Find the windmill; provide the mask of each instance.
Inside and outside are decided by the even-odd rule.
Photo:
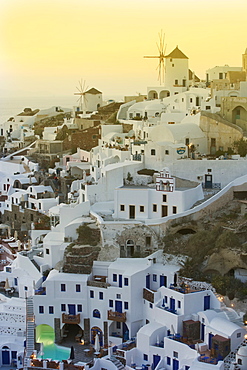
[[[83,111],[83,107],[86,111],[87,99],[85,95],[88,88],[88,85],[86,89],[85,87],[86,85],[86,81],[81,79],[80,81],[79,79],[79,87],[77,87],[75,88],[79,91],[73,94],[75,95],[79,95],[79,97],[77,101],[79,103],[80,111]]]
[[[163,81],[164,84],[164,71],[165,67],[164,66],[164,62],[166,49],[167,43],[166,45],[164,44],[165,40],[165,35],[162,30],[161,31],[158,35],[159,35],[159,43],[156,43],[159,53],[159,55],[157,56],[144,56],[144,58],[157,58],[159,59],[159,63],[156,69],[158,69],[158,80],[160,81],[160,85],[161,85]]]

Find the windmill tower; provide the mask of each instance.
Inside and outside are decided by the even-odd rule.
[[[165,35],[162,30],[161,31],[158,35],[159,35],[159,43],[156,43],[159,53],[159,55],[153,56],[144,56],[144,58],[157,58],[159,59],[159,63],[156,69],[158,69],[158,80],[160,83],[160,85],[164,84],[164,74],[165,68],[164,64],[166,48],[167,45],[165,45]]]
[[[80,81],[79,79],[79,87],[77,87],[75,88],[79,91],[73,94],[79,96],[78,100],[77,101],[79,105],[80,112],[86,113],[87,103],[86,92],[88,88],[88,85],[85,89],[86,83],[86,81],[81,79]]]

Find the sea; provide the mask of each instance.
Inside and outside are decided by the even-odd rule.
[[[72,95],[70,96],[57,96],[26,96],[14,97],[0,96],[0,124],[4,122],[10,118],[22,112],[24,108],[39,109],[44,109],[49,108],[53,106],[59,106],[62,108],[72,108],[78,105],[76,97]],[[108,101],[110,99],[117,101],[122,101],[124,97],[118,96],[113,96],[111,97],[103,96],[104,101]]]

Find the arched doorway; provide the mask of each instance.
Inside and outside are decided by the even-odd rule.
[[[5,346],[3,346],[2,349],[2,365],[10,365],[10,351],[9,347]]]
[[[133,257],[134,253],[134,241],[132,240],[127,240],[126,245],[127,257]]]
[[[99,337],[99,339],[100,346],[103,346],[103,335],[102,331],[99,327],[95,326],[91,328],[91,344],[95,345],[95,338],[97,333]]]
[[[150,90],[148,93],[148,98],[149,100],[158,99],[158,95],[156,91],[154,90]]]
[[[232,111],[232,122],[236,124],[238,119],[245,120],[247,120],[247,111],[242,106],[239,106],[235,107]]]
[[[81,342],[84,338],[84,330],[77,324],[69,324],[67,323],[63,325],[61,332],[63,343],[70,342]]]
[[[170,96],[170,92],[167,90],[162,90],[161,92],[160,90],[159,97],[161,99],[162,99]]]

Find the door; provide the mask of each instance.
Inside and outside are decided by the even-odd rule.
[[[8,349],[2,349],[2,365],[9,365],[10,363],[10,353]]]
[[[201,324],[201,340],[204,341],[205,335],[205,326],[202,322]]]
[[[115,304],[115,311],[121,313],[122,313],[122,301],[117,301],[116,299]]]
[[[69,315],[75,315],[76,313],[75,305],[73,304],[68,304]]]
[[[135,206],[134,205],[130,205],[129,208],[129,219],[135,219]]]
[[[180,369],[179,368],[179,361],[177,359],[173,359],[173,368],[171,369],[176,370]]]
[[[212,189],[212,175],[208,174],[206,174],[205,177],[205,188],[209,188]]]
[[[160,278],[160,287],[163,286],[167,287],[167,276],[165,276],[161,275]]]
[[[150,275],[147,275],[146,278],[146,288],[149,289],[150,289]]]
[[[209,349],[213,348],[212,347],[212,339],[214,335],[211,333],[209,333],[209,337],[208,344]]]
[[[210,309],[210,296],[204,296],[204,310]]]
[[[122,287],[122,275],[119,275],[119,287]]]
[[[175,311],[175,299],[174,298],[170,298],[170,310]]]
[[[158,355],[153,355],[153,368],[154,370],[160,361],[160,356]]]
[[[166,217],[168,213],[168,207],[166,205],[162,205],[162,216],[160,217]]]

